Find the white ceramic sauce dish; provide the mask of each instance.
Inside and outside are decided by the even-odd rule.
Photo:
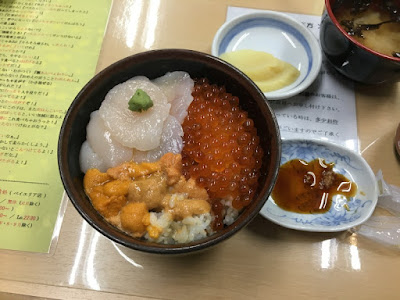
[[[312,33],[303,24],[291,17],[282,13],[274,12],[256,12],[236,17],[222,25],[217,32],[213,40],[212,47],[212,55],[219,57],[222,53],[245,49],[267,52],[279,59],[287,62],[291,64],[300,71],[300,75],[295,82],[281,89],[264,93],[268,100],[275,100],[287,98],[294,96],[303,91],[314,81],[319,73],[322,61],[322,57],[319,43]]]
[[[322,158],[328,163],[335,163],[333,171],[343,175],[350,180],[357,184],[357,194],[346,201],[339,197],[333,197],[332,204],[328,212],[317,214],[304,214],[287,211],[279,207],[271,195],[259,213],[269,220],[275,223],[285,227],[298,230],[320,232],[331,232],[342,231],[361,224],[367,220],[373,212],[377,203],[378,197],[378,186],[373,172],[365,160],[358,154],[342,146],[318,140],[289,139],[287,140],[282,140],[282,152],[281,165],[293,159],[300,159],[308,162],[318,158]]]

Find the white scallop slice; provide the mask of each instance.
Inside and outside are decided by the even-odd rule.
[[[111,132],[112,138],[127,147],[134,148],[143,151],[151,150],[159,146],[164,122],[168,115],[170,110],[170,105],[161,89],[154,84],[147,78],[142,76],[138,76],[127,81],[112,88],[106,96],[99,110],[100,115],[109,131]],[[149,95],[153,102],[153,106],[147,110],[142,112],[134,112],[128,109],[128,102],[135,93],[137,89],[141,89]]]
[[[187,72],[180,71],[166,73],[165,75],[154,80],[153,81],[157,86],[161,88],[164,93],[167,97],[169,103],[171,103],[171,109],[170,114],[173,116],[182,124],[184,120],[187,115],[187,110],[193,99],[192,93],[194,85],[194,81]]]
[[[118,142],[114,139],[109,131],[104,124],[103,120],[100,116],[99,111],[95,111],[91,113],[89,124],[87,126],[87,140],[94,152],[101,157],[103,161],[107,168],[114,167],[118,165],[131,160],[133,153],[132,149],[124,146]]]
[[[160,146],[155,149],[148,151],[144,151],[134,150],[133,155],[133,159],[136,163],[147,162],[153,162],[157,161],[165,154],[169,152],[176,154],[181,153],[183,145],[182,137],[184,133],[181,125],[178,120],[174,117],[170,115],[164,123],[163,131],[161,137],[161,141]]]
[[[107,169],[107,167],[103,160],[100,158],[98,154],[96,154],[90,146],[87,140],[82,144],[79,156],[80,167],[82,172],[85,173],[90,169],[94,168],[99,170],[104,173]]]

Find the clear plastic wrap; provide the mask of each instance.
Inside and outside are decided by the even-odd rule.
[[[365,223],[352,229],[351,231],[359,235],[364,236],[377,242],[400,249],[400,188],[396,186],[387,184],[383,178],[382,172],[380,170],[376,175],[379,188],[379,196],[377,208],[384,209],[375,212]]]

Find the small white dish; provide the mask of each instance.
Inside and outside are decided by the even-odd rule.
[[[289,139],[287,140],[282,140],[282,152],[281,165],[290,160],[298,158],[307,161],[311,161],[317,158],[323,158],[328,163],[335,163],[334,171],[343,175],[357,184],[357,192],[356,196],[345,202],[339,201],[334,197],[329,211],[321,214],[301,214],[288,211],[282,209],[276,204],[271,196],[261,210],[260,214],[271,221],[285,227],[298,230],[320,232],[333,232],[342,231],[353,227],[359,225],[367,220],[373,212],[377,203],[378,197],[378,186],[373,172],[365,160],[358,154],[342,146],[318,140]],[[348,210],[346,208],[343,204],[347,204]]]
[[[256,12],[237,17],[223,24],[217,32],[213,40],[211,54],[218,57],[223,53],[233,51],[244,49],[248,49],[267,52],[278,58],[291,64],[300,71],[300,75],[296,81],[288,86],[278,90],[264,93],[268,100],[277,100],[291,97],[305,90],[315,80],[319,73],[322,61],[322,56],[319,43],[312,33],[298,21],[291,17],[282,13],[274,12]]]

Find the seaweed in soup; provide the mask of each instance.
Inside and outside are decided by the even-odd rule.
[[[343,7],[350,10],[351,14],[359,14],[359,13],[367,10],[371,4],[372,0],[337,0],[339,1],[335,1],[333,8],[334,11]]]
[[[338,0],[334,2],[333,11],[338,19],[341,26],[346,31],[348,35],[357,37],[363,39],[365,38],[365,32],[379,29],[383,25],[389,23],[396,23],[400,24],[400,0]],[[383,18],[378,22],[369,24],[359,23],[357,21],[361,16],[365,16],[378,11]],[[393,51],[391,56],[398,58],[400,55],[399,51]],[[400,49],[392,49],[396,50]]]

